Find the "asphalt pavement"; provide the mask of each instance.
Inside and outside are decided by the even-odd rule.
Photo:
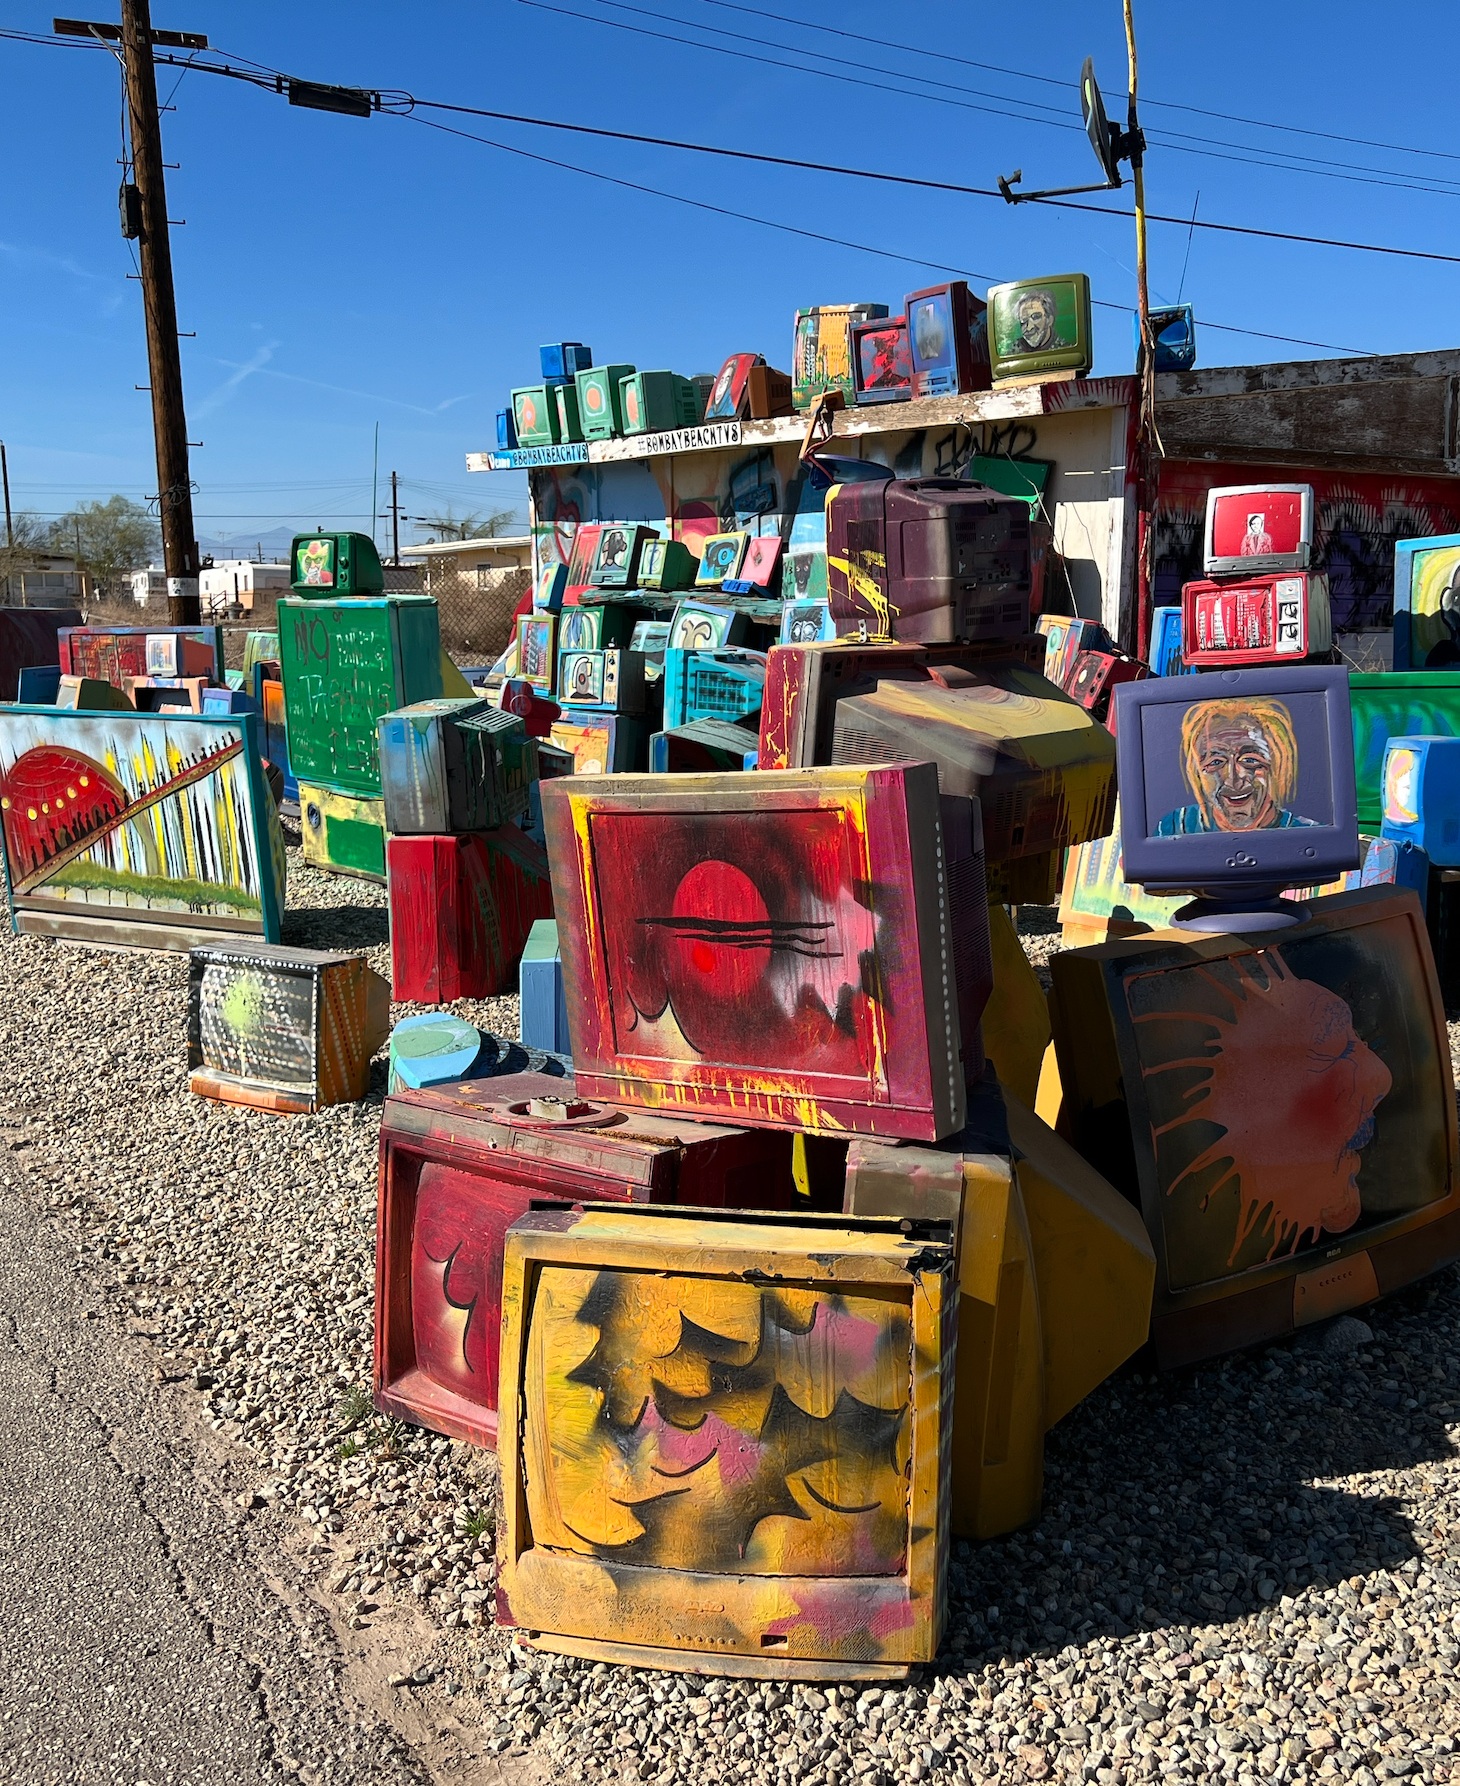
[[[433,1776],[400,1732],[349,1694],[334,1630],[272,1520],[247,1513],[237,1501],[246,1486],[219,1448],[210,1451],[181,1391],[164,1381],[63,1245],[11,1191],[0,1189],[0,1777],[10,1786],[216,1786],[252,1782],[427,1783]]]

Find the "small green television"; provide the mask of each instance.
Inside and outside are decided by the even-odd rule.
[[[693,587],[700,562],[681,541],[656,539],[647,542],[641,552],[638,576],[638,587],[660,591],[674,591]]]
[[[579,402],[575,385],[570,383],[550,387],[549,394],[556,406],[558,423],[558,437],[560,442],[573,443],[582,442],[585,437],[581,427]]]
[[[555,445],[559,443],[559,419],[553,388],[546,385],[515,388],[511,394],[518,443],[520,447]]]
[[[636,369],[632,364],[611,364],[582,370],[575,375],[578,408],[583,438],[588,440],[607,439],[624,433],[620,393],[621,380],[634,376]]]
[[[376,546],[369,536],[354,532],[328,532],[295,536],[291,550],[291,586],[296,594],[306,598],[327,599],[352,596],[381,595],[384,591],[384,574]]]
[[[1082,273],[1068,273],[995,285],[988,291],[988,321],[993,383],[1032,379],[1055,374],[1086,375],[1094,364],[1089,277]]]
[[[640,371],[620,381],[620,404],[624,435],[655,433],[696,426],[700,415],[698,392],[689,379],[667,370]]]

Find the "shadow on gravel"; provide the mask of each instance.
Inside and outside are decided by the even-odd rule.
[[[1400,1482],[1398,1474],[1454,1454],[1444,1428],[1460,1414],[1460,1280],[1450,1270],[1363,1313],[1375,1337],[1345,1354],[1326,1349],[1324,1328],[1267,1350],[1160,1378],[1138,1367],[1126,1368],[1062,1422],[1046,1443],[1046,1511],[1037,1528],[980,1546],[955,1545],[944,1661],[954,1668],[1140,1630],[1175,1627],[1167,1641],[1181,1646],[1183,1629],[1235,1622],[1300,1591],[1399,1567],[1420,1553],[1415,1531],[1399,1504],[1424,1492],[1419,1481]],[[1367,1491],[1311,1486],[1314,1478],[1374,1475]],[[1448,1535],[1428,1524],[1419,1534],[1429,1544]],[[1460,1529],[1447,1542],[1460,1556]]]
[[[325,950],[361,951],[387,943],[389,939],[388,909],[383,905],[351,905],[290,908],[283,914],[282,939],[286,945]]]

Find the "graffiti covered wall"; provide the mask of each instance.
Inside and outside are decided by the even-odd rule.
[[[1213,486],[1305,481],[1314,487],[1314,568],[1328,575],[1335,630],[1390,628],[1393,623],[1394,548],[1397,540],[1460,532],[1460,480],[1371,473],[1346,473],[1241,464],[1169,461],[1162,466],[1157,518],[1155,597],[1157,604],[1176,604],[1183,583],[1203,577],[1203,531],[1207,490]]]

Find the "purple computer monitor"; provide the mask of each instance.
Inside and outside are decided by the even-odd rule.
[[[1229,669],[1192,678],[1156,678],[1120,685],[1114,693],[1124,875],[1152,892],[1193,892],[1215,898],[1258,898],[1287,886],[1316,886],[1360,865],[1348,674],[1342,666]]]

